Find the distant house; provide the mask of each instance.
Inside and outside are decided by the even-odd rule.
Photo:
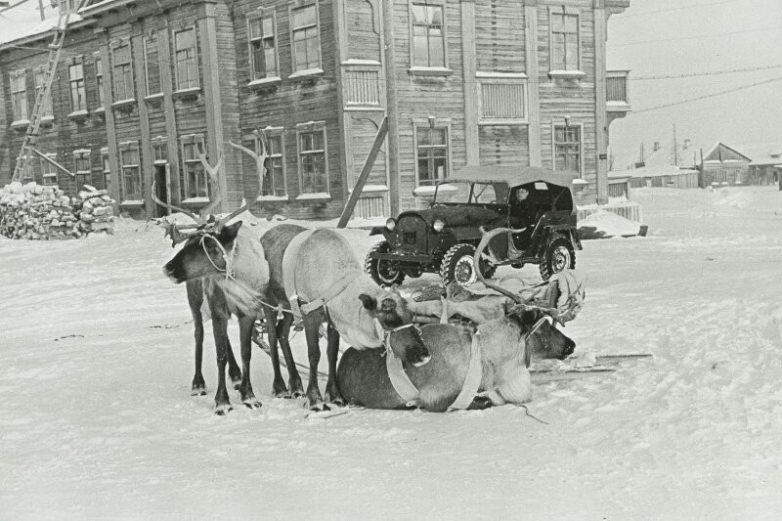
[[[702,174],[701,185],[702,187],[746,184],[748,178],[750,158],[733,148],[728,146],[721,142],[717,142],[709,152],[704,155],[702,163]]]
[[[672,165],[663,165],[659,166],[646,166],[638,168],[619,171],[609,171],[609,195],[614,196],[611,189],[614,185],[618,185],[620,180],[626,180],[629,188],[654,187],[691,188],[698,188],[699,173],[698,169],[683,168]],[[620,196],[620,192],[617,187],[615,195]]]
[[[747,183],[761,185],[778,183],[782,172],[782,143],[771,143],[769,144],[760,144],[737,147],[744,155],[750,158],[749,169]]]

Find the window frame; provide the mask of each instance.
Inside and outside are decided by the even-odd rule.
[[[50,162],[39,157],[41,172],[42,185],[47,186],[54,186],[58,185],[58,168]],[[45,156],[55,162],[57,158],[57,153],[46,153]],[[53,178],[53,182],[49,182],[52,180]]]
[[[200,89],[200,61],[198,49],[198,34],[195,24],[181,29],[172,30],[172,39],[173,47],[172,62],[174,69],[174,92],[190,91]],[[192,71],[193,77],[189,79],[189,84],[185,86],[181,85],[179,53],[192,48],[192,57],[188,57],[186,61],[192,61]],[[193,40],[193,47],[179,50],[177,36],[192,30]]]
[[[13,122],[25,122],[29,121],[30,113],[28,103],[27,80],[27,70],[23,68],[10,71],[9,75],[10,83],[11,104],[12,108]]]
[[[180,179],[182,202],[208,202],[210,199],[210,182],[209,175],[196,154],[190,159],[188,159],[186,147],[193,146],[197,149],[200,145],[201,150],[207,155],[205,134],[201,133],[194,133],[180,136],[179,141],[179,148],[182,159],[180,168],[181,172]],[[191,170],[193,164],[197,164],[204,184],[205,195],[200,195],[196,192],[194,196],[189,196],[190,188],[190,178]]]
[[[133,58],[132,46],[129,40],[123,40],[117,41],[111,46],[112,72],[112,87],[114,95],[114,104],[121,104],[130,101],[135,101],[135,94]],[[118,62],[117,57],[118,50],[127,46],[128,61]],[[123,94],[122,98],[119,96],[118,81],[122,78]],[[117,69],[122,69],[121,74],[117,74]],[[129,86],[126,82],[129,74]]]
[[[107,190],[111,189],[110,188],[111,176],[111,162],[108,147],[102,147],[100,151],[101,155],[101,166],[103,177],[103,188]]]
[[[330,198],[330,180],[328,162],[328,155],[327,130],[325,121],[304,123],[296,125],[296,142],[298,189],[299,194],[296,199],[317,198]],[[318,191],[304,192],[304,183],[303,160],[305,156],[312,156],[316,154],[322,154],[325,182],[325,191]],[[313,133],[320,132],[323,140],[323,149],[302,150],[302,135]]]
[[[127,141],[119,144],[119,164],[121,179],[121,187],[122,202],[125,203],[130,201],[134,202],[143,203],[143,188],[141,148],[138,141]],[[133,198],[128,197],[127,184],[128,177],[134,178],[138,183],[138,193],[131,194],[139,197]],[[137,163],[125,163],[125,153],[129,151],[135,151],[136,155]],[[135,169],[135,175],[129,176],[127,171],[131,169]]]
[[[88,110],[86,91],[86,83],[84,63],[84,56],[76,56],[68,64],[68,90],[71,108],[71,114],[86,113]],[[75,67],[79,67],[81,72],[80,76],[74,76],[73,71]],[[81,103],[78,103],[77,98],[81,99]]]
[[[74,167],[74,176],[77,190],[79,190],[83,184],[92,184],[91,175],[92,171],[91,158],[91,149],[77,149],[73,151]],[[86,170],[78,168],[85,165],[79,163],[85,161],[86,161]],[[79,183],[81,175],[82,179],[86,176],[86,182]]]
[[[568,171],[567,169],[561,170],[557,168],[557,147],[572,145],[575,143],[570,141],[558,142],[556,134],[558,128],[565,129],[565,133],[569,129],[578,129],[578,169],[576,172],[582,180],[584,177],[584,126],[582,122],[565,124],[558,124],[552,121],[551,129],[552,155],[552,170],[557,171]],[[566,155],[566,163],[567,161],[567,153]]]
[[[435,178],[431,184],[421,184],[421,179],[419,169],[419,147],[418,143],[419,129],[434,130],[440,129],[446,132],[445,140],[446,154],[445,152],[446,170],[443,179],[449,178],[451,174],[452,164],[452,123],[450,118],[413,118],[413,141],[414,157],[415,179],[415,190],[430,191],[433,193],[436,182],[441,179]],[[429,145],[430,148],[436,148],[432,145]]]
[[[160,36],[159,32],[155,31],[152,31],[142,37],[142,44],[144,56],[145,80],[145,92],[147,97],[152,96],[159,95],[163,93],[162,79],[160,69],[159,58],[159,51],[157,51],[158,55],[158,61],[152,64],[149,59],[149,42],[152,41],[154,46],[157,46]],[[159,89],[153,92],[150,86],[150,67],[154,65],[158,70],[158,77]]]
[[[106,104],[105,99],[105,73],[101,54],[100,51],[93,53],[93,60],[96,89],[98,93],[98,105],[97,109],[105,109]]]
[[[46,69],[45,65],[41,65],[33,69],[34,87],[35,98],[37,99],[39,91],[43,88],[43,80],[46,73]],[[42,113],[41,120],[51,120],[54,118],[53,113],[53,105],[51,87],[46,100],[46,105]],[[39,78],[41,82],[39,85]]]
[[[442,0],[427,1],[417,0],[411,0],[408,4],[409,30],[409,39],[410,43],[409,56],[411,71],[449,71],[448,43],[447,16],[447,3]],[[425,7],[438,7],[442,9],[442,28],[443,60],[442,65],[425,65],[416,63],[415,42],[415,29],[413,9],[415,5]],[[428,61],[430,61],[431,49],[429,45],[430,38],[427,31],[427,53]],[[427,25],[428,28],[432,26]]]
[[[277,21],[276,10],[272,7],[260,7],[255,10],[247,14],[247,28],[248,58],[250,69],[250,81],[270,81],[280,78],[279,41],[279,31]],[[259,76],[256,69],[255,56],[253,45],[255,41],[260,41],[262,46],[267,37],[262,34],[260,37],[253,37],[252,26],[253,21],[257,20],[261,20],[261,31],[263,31],[263,19],[271,17],[273,32],[274,46],[273,48],[275,63],[274,71],[270,73],[264,53],[264,76]]]
[[[583,77],[585,74],[582,69],[583,63],[581,17],[581,13],[580,9],[570,6],[550,6],[548,10],[549,64],[549,75],[552,77]],[[555,42],[553,26],[553,20],[555,15],[564,17],[571,16],[575,16],[576,20],[576,31],[575,35],[577,51],[577,63],[575,69],[567,68],[567,40],[563,51],[565,58],[564,68],[556,68],[554,61],[554,46]]]
[[[520,75],[516,78],[509,78],[497,76],[485,75],[481,75],[476,78],[478,82],[478,113],[479,125],[525,124],[529,124],[529,107],[528,80],[526,75]],[[521,87],[521,107],[524,114],[520,117],[507,116],[505,115],[501,116],[489,117],[484,114],[483,94],[485,85],[501,85]]]
[[[292,73],[289,77],[293,77],[316,73],[323,73],[323,68],[320,10],[320,0],[316,0],[311,2],[294,5],[289,6],[289,31],[291,59],[291,67]],[[294,13],[297,11],[302,11],[309,8],[314,8],[315,14],[315,24],[317,44],[317,64],[313,67],[309,67],[309,59],[305,67],[299,68],[296,60],[295,41],[295,35],[297,31],[304,31],[313,26],[299,27],[294,27]]]

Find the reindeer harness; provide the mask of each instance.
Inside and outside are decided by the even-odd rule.
[[[233,267],[233,260],[235,256],[237,247],[237,242],[234,238],[232,250],[228,253],[225,248],[216,237],[208,233],[204,233],[199,240],[199,242],[207,258],[212,266],[218,271],[226,273],[226,280],[235,278],[235,271]],[[207,238],[214,241],[221,253],[225,265],[224,269],[219,267],[212,258],[206,245],[206,240]]]

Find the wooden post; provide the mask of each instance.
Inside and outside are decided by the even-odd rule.
[[[390,213],[395,216],[399,213],[400,195],[399,148],[398,142],[399,136],[397,105],[397,85],[395,55],[394,22],[394,0],[387,0],[382,2],[383,8],[383,22],[385,73],[386,79],[386,114],[388,129],[388,151],[390,202]]]
[[[359,198],[362,192],[367,179],[374,165],[376,158],[388,132],[389,128],[389,118],[385,117],[381,123],[372,146],[366,159],[359,177],[338,221],[337,228],[344,228],[351,216]]]
[[[475,6],[475,0],[462,0],[461,7],[462,53],[464,76],[464,114],[465,136],[465,153],[467,165],[480,165],[479,153],[478,98],[478,86],[476,77],[477,65],[476,49]]]

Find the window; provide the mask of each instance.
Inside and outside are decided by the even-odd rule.
[[[144,38],[144,51],[146,79],[146,96],[162,93],[162,89],[160,73],[157,33],[152,33]]]
[[[24,121],[28,120],[28,110],[26,84],[26,71],[23,69],[10,72],[10,80],[12,104],[13,115],[14,121]]]
[[[42,176],[42,185],[49,186],[56,185],[58,182],[57,171],[57,167],[51,162],[39,157]],[[54,162],[56,159],[56,154],[50,153],[45,156]]]
[[[137,142],[127,142],[120,145],[120,166],[122,178],[123,198],[124,201],[132,200],[139,201],[143,200],[139,148]]]
[[[250,49],[250,57],[252,73],[252,79],[261,79],[279,76],[277,61],[276,37],[276,24],[274,11],[266,13],[258,12],[248,16],[248,29]]]
[[[578,14],[570,12],[556,12],[552,11],[550,14],[551,32],[551,62],[550,66],[551,70],[573,71],[579,70],[579,18]]]
[[[80,189],[85,184],[91,184],[91,153],[89,149],[80,149],[73,152],[74,160],[74,171],[77,189]]]
[[[29,154],[25,159],[23,165],[22,173],[21,178],[22,176],[21,182],[24,184],[35,181],[34,158],[32,154]]]
[[[104,78],[103,73],[102,60],[100,56],[96,54],[94,63],[95,65],[95,69],[96,87],[98,95],[98,104],[99,108],[105,106]]]
[[[194,28],[184,30],[175,32],[174,36],[175,42],[175,56],[176,86],[177,90],[183,90],[199,87],[198,76],[198,67],[196,49],[196,36]]]
[[[581,173],[581,126],[554,126],[554,169],[558,171],[565,171],[567,170]]]
[[[134,91],[130,43],[122,43],[113,48],[113,69],[114,91],[115,101],[125,101],[134,99]]]
[[[35,69],[34,73],[36,100],[40,92],[44,87],[45,74],[46,68],[42,66]],[[45,98],[42,112],[41,113],[42,118],[53,118],[53,113],[51,92],[51,88]]]
[[[320,43],[319,38],[317,4],[297,9],[291,11],[292,24],[293,60],[293,72],[320,68]]]
[[[107,147],[103,147],[101,150],[101,158],[103,175],[104,189],[110,190],[111,174],[111,170],[109,153]]]
[[[444,23],[444,6],[414,3],[411,7],[412,23],[412,64],[416,67],[446,67]]]
[[[69,75],[69,84],[72,112],[82,112],[87,110],[86,96],[84,75],[83,58],[78,58],[68,67]]]
[[[326,163],[325,124],[318,124],[298,125],[298,145],[301,194],[328,193],[328,177]]]
[[[205,151],[203,135],[196,134],[181,137],[182,146],[183,168],[183,176],[182,183],[185,199],[199,198],[209,198],[209,192],[207,175],[199,157],[199,152]]]
[[[430,126],[424,127],[416,127],[417,163],[418,186],[433,186],[438,181],[447,177],[448,171],[448,128]]]
[[[287,193],[285,180],[284,155],[284,146],[282,129],[279,129],[274,133],[267,130],[267,140],[269,147],[269,158],[266,164],[267,170],[263,182],[264,184],[262,192],[262,196],[279,197],[286,197]],[[261,150],[260,139],[256,138],[256,152],[260,154]]]
[[[482,123],[501,123],[526,122],[525,91],[525,84],[517,81],[486,79],[479,83],[480,118]]]
[[[153,162],[156,164],[163,164],[168,162],[167,140],[164,136],[159,136],[152,139],[153,155]]]

